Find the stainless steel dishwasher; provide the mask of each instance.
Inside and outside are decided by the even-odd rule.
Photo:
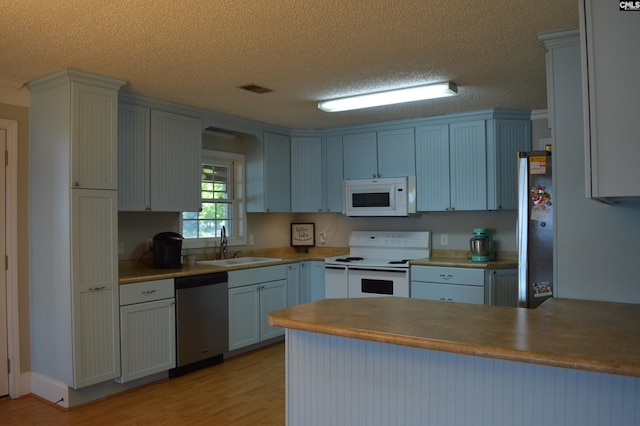
[[[169,377],[175,377],[202,368],[223,362],[223,353],[228,352],[228,272],[210,274],[193,276],[175,279],[176,319],[176,368],[169,370]]]

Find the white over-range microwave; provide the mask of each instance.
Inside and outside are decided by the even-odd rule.
[[[343,180],[343,213],[349,216],[407,216],[416,213],[416,199],[415,176],[408,177]]]

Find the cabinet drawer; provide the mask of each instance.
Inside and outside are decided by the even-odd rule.
[[[411,267],[411,281],[423,281],[437,283],[445,283],[460,284],[484,287],[484,269],[445,267],[417,266]]]
[[[275,266],[270,266],[230,271],[228,273],[228,287],[231,288],[259,283],[263,283],[285,279],[287,278],[287,265],[273,265]]]
[[[484,291],[483,287],[466,285],[444,284],[425,282],[412,282],[411,289],[411,297],[418,299],[440,300],[453,302],[483,304],[484,302]]]
[[[164,279],[160,280],[148,281],[123,285],[120,286],[120,306],[169,298],[174,298],[174,279]]]

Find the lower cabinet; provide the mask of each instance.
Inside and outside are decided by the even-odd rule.
[[[137,379],[176,367],[175,314],[174,279],[165,279],[122,285],[120,292],[121,360],[121,377],[117,380],[122,383]]]
[[[436,300],[467,303],[484,304],[485,300],[484,279],[484,269],[425,266],[413,266],[411,269],[411,298]]]
[[[486,304],[502,306],[506,306],[517,307],[519,299],[518,290],[518,272],[517,268],[508,268],[504,269],[485,269],[485,284]]]
[[[320,261],[303,261],[305,262],[294,263],[287,265],[287,306],[292,306],[307,303],[325,298],[325,291],[324,262]]]
[[[237,349],[279,336],[284,335],[284,328],[274,327],[269,324],[268,317],[269,312],[287,307],[287,265],[278,265],[267,267],[230,271],[229,276],[228,304],[229,308],[229,351]]]

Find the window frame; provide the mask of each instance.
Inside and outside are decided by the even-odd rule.
[[[232,182],[233,188],[232,192],[233,196],[232,208],[233,222],[232,220],[233,227],[227,240],[229,246],[239,246],[247,244],[247,233],[245,193],[245,158],[244,154],[212,150],[202,149],[201,167],[204,162],[211,162],[215,163],[215,160],[223,160],[233,162]],[[184,238],[182,245],[183,249],[212,248],[216,248],[220,246],[220,237],[209,237],[205,238]],[[179,213],[179,225],[180,231],[182,234],[183,225],[182,212]],[[202,179],[199,183],[201,186]]]

